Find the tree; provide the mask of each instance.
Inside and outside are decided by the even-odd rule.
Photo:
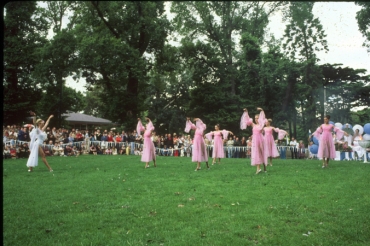
[[[156,127],[158,133],[180,133],[185,129],[183,127],[190,98],[190,90],[194,85],[192,79],[192,71],[187,67],[186,60],[181,57],[181,53],[179,48],[169,45],[165,45],[161,53],[157,56],[152,68],[148,76],[149,80],[148,86],[145,93],[149,95],[146,99],[145,103],[148,115],[155,116],[152,120]]]
[[[370,122],[370,108],[368,107],[365,108],[365,109],[354,112],[351,112],[351,118],[349,122],[355,122],[355,123],[360,125],[363,126],[368,123]],[[343,124],[345,124],[344,122]]]
[[[217,74],[219,79],[228,84],[230,96],[236,95],[236,84],[237,70],[234,64],[235,58],[236,39],[235,35],[238,33],[243,33],[247,32],[258,38],[261,43],[263,40],[264,30],[268,23],[268,16],[285,4],[282,2],[273,2],[269,3],[263,2],[258,2],[218,1],[209,2],[205,1],[199,2],[191,1],[185,2],[172,2],[171,11],[176,14],[174,21],[176,26],[176,30],[187,39],[196,39],[209,49],[212,49],[212,57],[207,56],[199,50],[199,59],[203,59],[205,63],[210,65],[214,59],[219,59],[219,64]],[[198,43],[197,47],[202,48],[202,46]]]
[[[83,110],[85,106],[85,101],[84,96],[82,93],[64,85],[62,89],[63,91],[63,99],[61,103],[54,99],[59,97],[60,88],[59,85],[48,85],[43,88],[42,96],[37,104],[37,109],[38,113],[42,115],[45,118],[52,114],[54,114],[60,110],[61,112],[65,113],[68,111],[78,112]]]
[[[101,98],[100,94],[104,91],[96,87],[94,90],[88,91],[86,91],[86,96],[84,97],[85,103],[84,102],[85,107],[83,109],[84,113],[90,115],[101,118],[103,118],[102,112],[104,112],[104,101],[101,100]]]
[[[370,80],[370,75],[366,75],[366,69],[355,69],[347,67],[341,67],[342,64],[325,64],[320,66],[323,74],[323,83],[326,88],[327,113],[331,115],[331,118],[337,122],[349,122],[351,119],[351,110],[356,107],[365,107],[370,105],[370,88],[369,84]],[[319,94],[323,94],[322,89]]]
[[[65,30],[58,30],[55,36],[47,43],[42,47],[39,48],[37,54],[39,58],[40,58],[35,70],[34,75],[40,82],[41,86],[47,88],[47,93],[51,93],[53,96],[53,105],[55,105],[53,114],[55,114],[58,121],[57,125],[60,126],[62,122],[62,114],[66,112],[66,110],[71,110],[71,108],[65,108],[63,105],[66,100],[65,95],[67,95],[65,89],[65,78],[72,75],[72,71],[78,67],[77,62],[76,49],[77,43],[72,32]]]
[[[358,24],[360,32],[362,33],[365,38],[365,41],[363,45],[368,48],[368,52],[370,52],[370,3],[365,1],[363,2],[355,2],[356,4],[357,5],[362,7],[362,9],[356,13],[356,17]]]
[[[16,1],[7,3],[4,8],[4,65],[3,88],[3,121],[8,124],[21,122],[27,114],[27,111],[34,110],[37,102],[41,95],[41,90],[32,76],[32,74],[38,61],[37,57],[35,53],[38,48],[43,46],[46,42],[46,36],[48,28],[47,24],[40,14],[35,2],[24,2]]]
[[[78,54],[80,66],[76,73],[86,78],[87,85],[93,90],[95,86],[101,87],[104,92],[100,98],[110,107],[102,113],[109,119],[121,123],[129,121],[132,128],[136,123],[136,119],[140,112],[144,111],[144,102],[146,97],[145,90],[147,86],[147,74],[150,69],[153,60],[163,47],[170,27],[169,23],[164,14],[164,2],[100,2],[92,1],[90,2],[78,2],[78,11],[74,11],[74,20],[78,23],[74,27],[76,38],[78,42]]]
[[[317,125],[316,115],[317,111],[316,104],[317,96],[314,90],[321,86],[321,73],[320,68],[315,64],[318,60],[315,53],[322,50],[328,50],[325,32],[318,18],[314,18],[312,11],[314,2],[291,2],[288,10],[284,13],[284,17],[288,23],[284,34],[285,42],[283,46],[285,50],[290,56],[292,60],[297,60],[302,63],[302,82],[300,85],[301,94],[299,94],[299,100],[301,105],[304,122],[303,121],[305,132],[309,129],[314,129]],[[293,125],[295,129],[297,122],[293,119]]]
[[[195,85],[190,92],[189,114],[199,117],[201,114],[205,122],[212,125],[218,123],[223,127],[236,130],[235,121],[240,118],[240,111],[243,107],[243,92],[240,88],[240,79],[245,74],[240,74],[238,61],[240,49],[238,39],[241,34],[248,33],[257,39],[258,47],[264,42],[265,27],[268,23],[268,16],[286,3],[278,2],[245,2],[231,1],[214,2],[206,1],[201,2],[190,1],[186,2],[172,2],[171,12],[176,14],[173,20],[177,32],[182,36],[180,49],[181,56],[185,59]]]
[[[34,74],[38,80],[42,82],[46,89],[51,89],[54,96],[54,110],[53,114],[56,115],[57,123],[59,127],[62,123],[62,114],[67,112],[65,110],[72,110],[72,108],[66,108],[62,105],[67,99],[64,94],[65,92],[65,79],[73,74],[73,71],[78,70],[79,66],[77,63],[76,39],[72,29],[75,23],[72,15],[66,23],[63,23],[64,17],[68,16],[69,12],[77,11],[77,4],[73,1],[53,1],[51,2],[46,2],[46,8],[42,9],[42,14],[49,24],[52,30],[53,37],[49,39],[48,43],[39,49],[37,54],[40,62],[36,65],[36,70]],[[54,92],[55,88],[58,93]],[[72,77],[76,80],[76,76]],[[67,97],[69,92],[68,91],[66,95]]]

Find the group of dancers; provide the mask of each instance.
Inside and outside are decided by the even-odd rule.
[[[264,171],[267,172],[266,167],[268,163],[268,158],[270,161],[269,163],[272,167],[272,158],[280,156],[279,155],[272,133],[274,131],[278,133],[278,138],[283,139],[287,132],[271,126],[272,119],[266,119],[262,108],[256,108],[261,112],[255,116],[255,123],[249,117],[247,109],[244,109],[244,112],[241,118],[240,127],[242,130],[251,125],[253,127],[251,161],[251,165],[257,167],[256,175],[262,171],[260,165],[264,165]],[[234,134],[230,131],[226,130],[220,130],[219,124],[215,125],[215,130],[204,135],[204,131],[206,130],[206,125],[200,118],[194,118],[195,125],[188,116],[186,123],[184,132],[188,133],[192,130],[195,130],[194,134],[192,152],[192,162],[196,162],[197,164],[195,171],[201,170],[201,163],[205,161],[207,169],[209,169],[207,148],[204,140],[204,136],[211,141],[213,136],[212,166],[218,160],[219,165],[222,158],[225,158],[223,142],[223,139],[227,139],[229,134]],[[144,130],[144,148],[141,161],[145,163],[145,168],[149,168],[149,162],[153,161],[155,167],[156,165],[155,147],[150,138],[151,133],[154,129],[153,125],[149,118],[146,118],[147,122],[146,128],[144,128],[140,119],[138,119],[137,131],[140,135]]]
[[[256,175],[262,171],[261,164],[264,168],[264,172],[267,172],[266,167],[269,163],[272,167],[272,159],[279,156],[278,151],[273,136],[273,131],[278,133],[278,139],[282,139],[289,134],[285,131],[271,126],[272,120],[266,119],[265,114],[262,108],[257,108],[260,113],[255,115],[254,122],[249,116],[246,107],[240,121],[240,129],[243,130],[250,126],[252,127],[252,140],[251,165],[256,167]],[[194,129],[194,134],[192,152],[192,161],[197,163],[195,171],[200,170],[202,161],[206,163],[207,169],[209,169],[207,148],[204,140],[204,136],[211,141],[213,136],[212,166],[218,158],[219,165],[222,158],[225,158],[223,143],[223,139],[227,139],[228,135],[233,133],[227,130],[220,130],[219,124],[215,125],[215,130],[203,135],[207,125],[199,118],[194,118],[195,125],[188,116],[184,132],[188,133]],[[335,159],[335,147],[331,132],[335,130],[337,139],[341,139],[344,135],[348,136],[348,134],[333,125],[329,124],[330,117],[328,114],[324,119],[324,124],[320,125],[312,135],[319,139],[320,143],[317,156],[323,159],[323,168],[328,167],[329,159]],[[46,137],[45,129],[53,115],[50,116],[46,122],[40,119],[36,120],[36,114],[32,112],[34,127],[30,134],[31,139],[30,146],[30,156],[27,162],[28,171],[31,172],[38,163],[38,156],[40,155],[43,161],[51,173],[53,171],[47,161],[44,153],[41,147]],[[136,130],[139,135],[143,132],[144,143],[141,161],[145,163],[145,168],[150,168],[149,164],[152,160],[155,168],[157,166],[156,161],[155,146],[151,139],[152,131],[154,130],[154,126],[150,118],[146,117],[146,125],[145,128],[140,118],[138,118],[138,122]]]

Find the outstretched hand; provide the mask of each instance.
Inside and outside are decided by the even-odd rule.
[[[247,108],[242,109],[245,111],[247,111]]]
[[[55,115],[50,115],[49,118],[53,118],[54,116]]]
[[[257,110],[262,111],[263,111],[263,109],[259,107],[257,107]]]
[[[35,116],[37,114],[35,112],[31,111],[29,111],[30,115]]]
[[[139,118],[136,119],[139,121],[141,121],[141,119]]]

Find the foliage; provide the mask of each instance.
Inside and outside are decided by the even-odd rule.
[[[370,52],[370,3],[365,1],[361,2],[356,2],[355,1],[356,5],[363,7],[362,8],[361,10],[357,12],[356,17],[358,24],[360,32],[362,33],[366,40],[365,40],[363,45],[368,48],[368,52]]]
[[[300,61],[302,66],[300,71],[301,83],[299,87],[300,94],[296,94],[300,97],[292,99],[297,101],[301,105],[302,113],[302,125],[306,133],[309,129],[314,129],[318,123],[316,119],[317,109],[316,105],[317,95],[315,90],[321,86],[321,73],[320,69],[316,64],[317,60],[316,56],[316,52],[324,50],[328,50],[326,35],[318,18],[314,18],[312,11],[314,2],[291,2],[288,10],[284,12],[284,17],[288,23],[285,32],[284,37],[285,41],[283,47],[291,59]],[[296,127],[297,123],[296,118],[293,118],[294,135],[296,135]]]
[[[41,91],[36,82],[32,77],[32,74],[38,61],[35,51],[44,45],[46,41],[44,37],[46,36],[48,25],[41,16],[35,2],[8,2],[4,8],[4,65],[3,88],[3,121],[9,124],[21,122],[26,116],[28,110],[33,110],[37,101],[41,95]]]
[[[164,15],[164,2],[92,2],[78,2],[78,11],[73,12],[77,24],[73,28],[78,44],[78,59],[80,66],[76,68],[76,73],[86,78],[88,86],[93,90],[96,85],[104,91],[98,95],[106,105],[102,114],[106,118],[120,123],[127,122],[133,127],[136,123],[138,113],[145,110],[144,105],[146,86],[147,74],[151,66],[152,59],[160,52],[164,45],[170,26],[168,21]]]
[[[56,86],[50,85],[44,88],[44,92],[41,97],[39,102],[37,103],[36,112],[45,118],[52,114],[56,115],[60,109],[62,113],[66,113],[67,111],[78,112],[82,111],[85,106],[85,101],[84,96],[82,93],[64,85],[62,90],[63,92],[63,98],[61,102],[54,99],[59,97],[60,89]]]
[[[351,117],[350,123],[351,122],[353,122],[362,126],[363,126],[368,123],[370,123],[370,108],[368,107],[365,108],[365,109],[350,113]]]
[[[256,108],[261,107],[265,110],[266,116],[273,119],[273,125],[288,131],[290,135],[305,139],[308,131],[316,128],[325,112],[329,113],[336,122],[366,121],[366,110],[355,114],[349,110],[354,107],[365,107],[369,105],[369,77],[364,69],[343,68],[338,64],[318,65],[317,52],[328,50],[325,32],[318,19],[312,15],[313,2],[274,2],[204,1],[170,2],[173,19],[165,17],[165,2],[105,2],[53,1],[49,2],[13,2],[6,5],[4,13],[4,71],[3,86],[4,108],[4,124],[20,123],[30,110],[35,110],[42,118],[53,113],[61,126],[61,115],[67,111],[80,111],[117,122],[123,129],[134,129],[137,117],[146,115],[151,117],[158,133],[182,133],[186,116],[199,117],[208,125],[208,131],[216,124],[237,134],[250,134],[250,129],[241,133],[238,123],[244,107],[248,108],[251,115],[257,112]],[[287,25],[284,38],[280,40],[268,36],[267,26],[271,15],[281,10]],[[65,79],[71,76],[77,84],[81,78],[87,81],[86,97],[65,87]],[[359,26],[365,36],[367,28],[367,3],[359,2],[362,9],[357,15]],[[172,46],[167,40],[172,34],[179,37],[179,47]]]
[[[191,92],[189,114],[200,117],[207,123],[214,124],[219,123],[226,128],[237,130],[237,126],[230,124],[240,119],[243,106],[243,92],[240,88],[240,78],[245,75],[239,75],[238,61],[240,47],[237,41],[240,34],[247,33],[256,38],[259,45],[263,42],[269,15],[286,4],[281,2],[262,3],[258,2],[240,2],[236,1],[230,2],[212,2],[208,1],[201,2],[190,1],[186,2],[172,2],[171,12],[175,14],[173,21],[176,29],[181,36],[181,55],[186,60],[195,85]]]
[[[325,64],[320,66],[322,68],[323,74],[324,85],[326,89],[327,104],[326,109],[327,114],[331,115],[331,118],[337,122],[341,122],[346,123],[351,121],[351,110],[355,107],[362,107],[370,105],[370,76],[365,74],[367,70],[363,69],[355,69],[339,66],[342,64]],[[320,92],[321,96],[323,93],[321,90]]]

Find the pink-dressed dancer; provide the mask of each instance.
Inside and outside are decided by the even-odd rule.
[[[336,137],[339,141],[344,135],[348,136],[348,133],[347,133],[336,127],[330,124],[329,123],[330,117],[331,116],[327,115],[324,118],[324,124],[323,124],[317,128],[317,130],[310,136],[315,136],[319,141],[319,147],[318,151],[317,156],[318,157],[323,159],[323,163],[322,168],[328,167],[329,159],[334,159],[336,155],[335,154],[335,147],[332,134],[332,129],[336,133]]]
[[[216,125],[215,126],[215,131],[210,132],[205,135],[208,140],[211,141],[212,141],[212,135],[214,138],[212,154],[213,161],[212,164],[213,166],[216,162],[216,158],[220,159],[218,163],[220,164],[220,162],[221,158],[225,158],[224,148],[223,139],[228,139],[228,134],[234,135],[233,134],[231,131],[225,130],[220,131],[219,128],[219,124],[218,124]]]
[[[256,174],[260,173],[261,171],[260,165],[264,163],[264,171],[267,172],[266,168],[267,162],[267,158],[265,158],[264,149],[264,138],[262,134],[264,126],[266,122],[265,116],[264,112],[262,108],[258,108],[256,109],[260,111],[260,114],[255,115],[255,123],[253,123],[252,119],[249,117],[247,109],[244,109],[244,112],[241,118],[240,125],[240,129],[245,130],[248,125],[252,125],[253,129],[252,137],[251,166],[256,166],[257,168]]]
[[[209,169],[207,148],[203,137],[203,133],[206,128],[206,124],[203,123],[199,118],[195,118],[196,125],[193,124],[190,120],[190,118],[187,118],[185,130],[184,131],[188,133],[191,129],[195,130],[192,147],[192,162],[197,162],[197,168],[194,170],[196,171],[201,169],[200,164],[202,162],[206,162],[207,168]]]
[[[273,136],[273,131],[277,132],[278,134],[278,138],[279,140],[283,139],[285,135],[288,135],[286,131],[271,126],[272,119],[268,119],[266,122],[266,126],[264,128],[264,145],[265,163],[267,163],[269,158],[270,162],[270,166],[272,166],[272,158],[278,157],[279,155]]]
[[[138,134],[141,135],[141,132],[145,131],[144,132],[143,138],[144,136],[143,149],[141,160],[141,161],[146,163],[145,168],[149,168],[149,162],[153,160],[154,164],[154,167],[156,167],[156,159],[155,148],[154,144],[151,139],[152,132],[154,129],[154,127],[150,119],[146,117],[147,122],[146,129],[143,126],[140,118],[138,118],[137,131]]]

